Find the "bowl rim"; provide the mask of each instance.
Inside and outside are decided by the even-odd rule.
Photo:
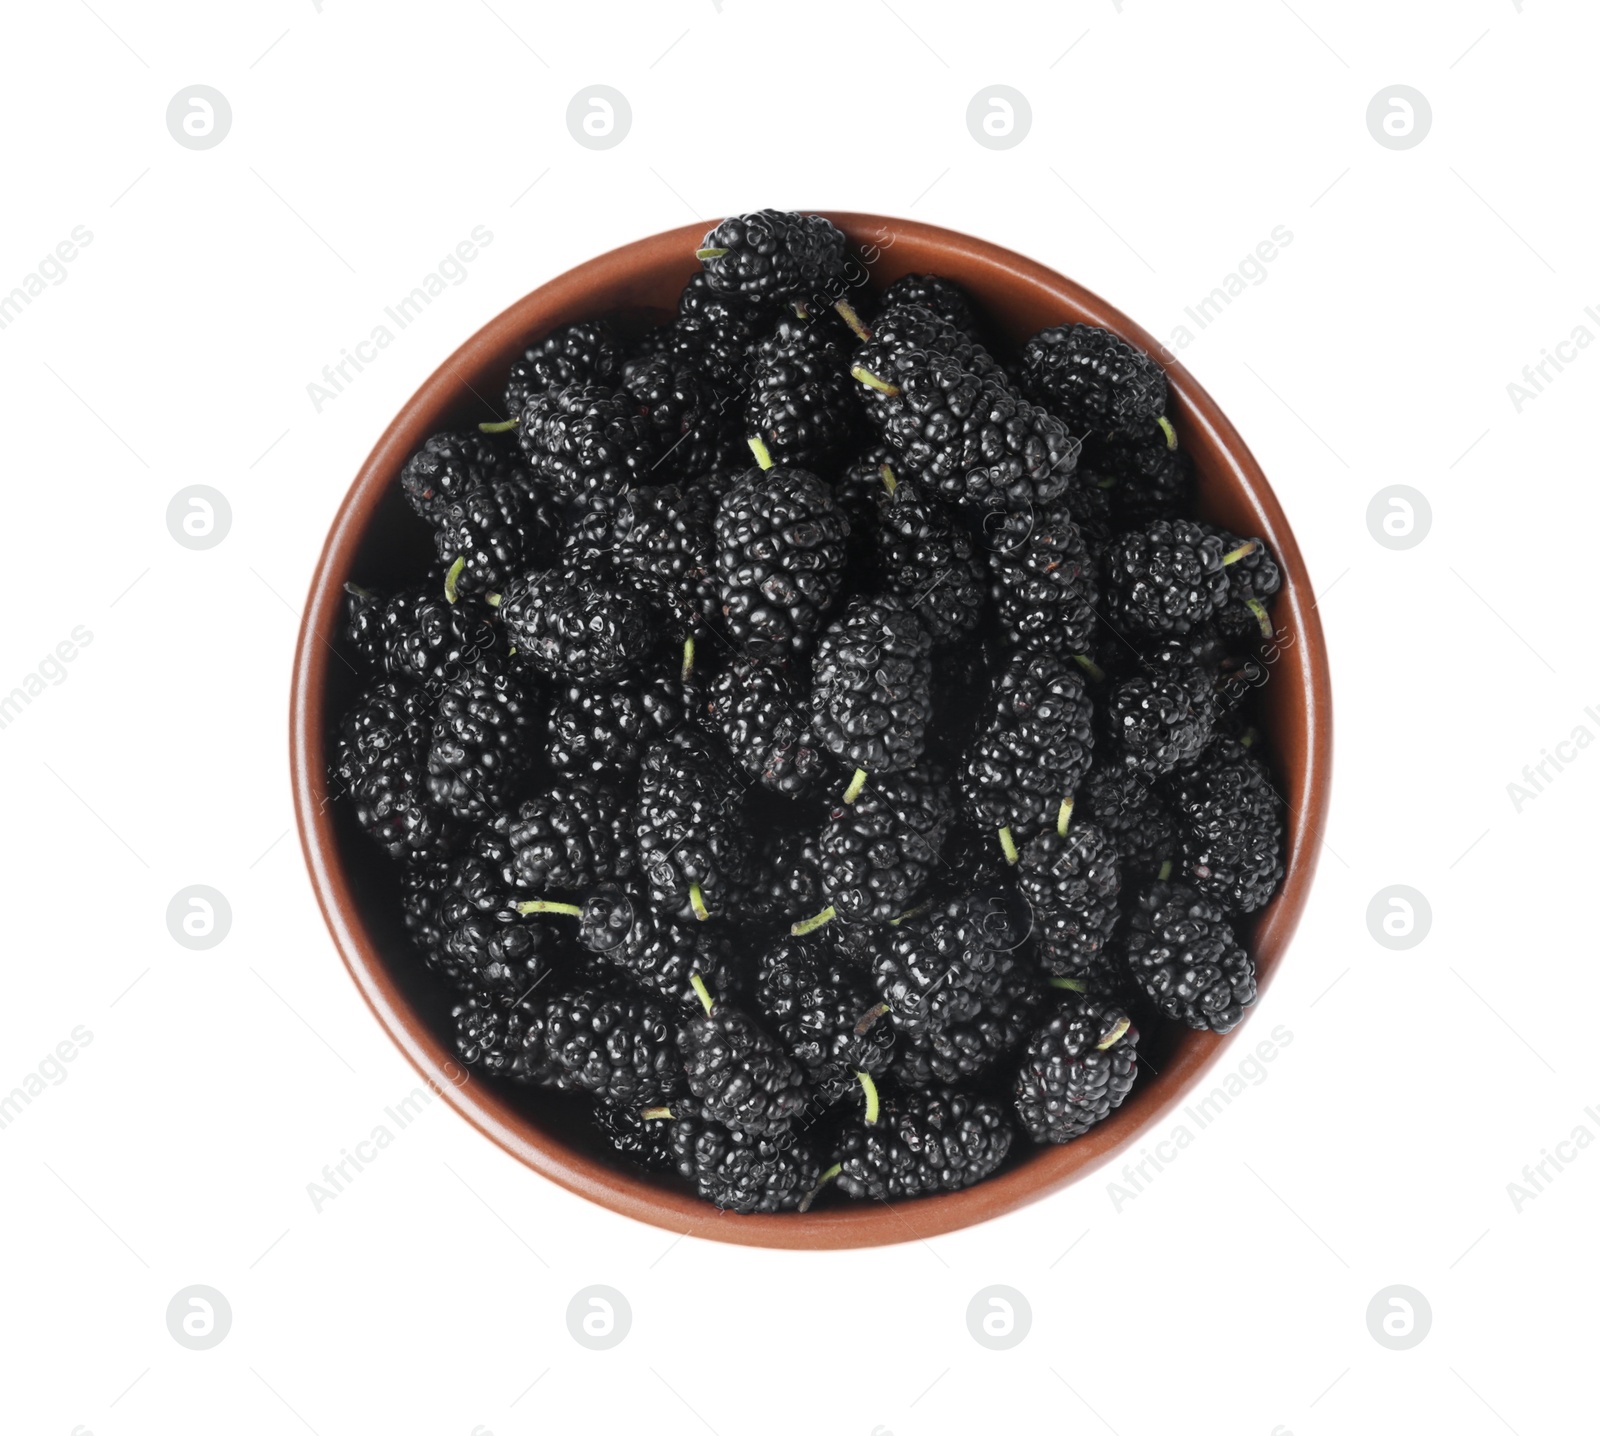
[[[689,256],[715,220],[637,239],[571,268],[508,306],[462,343],[407,400],[373,447],[339,505],[314,568],[297,638],[289,707],[290,769],[298,835],[314,893],[345,968],[377,1020],[430,1088],[511,1156],[567,1190],[625,1216],[677,1233],[746,1245],[795,1249],[839,1249],[891,1244],[939,1235],[1014,1211],[1092,1173],[1170,1114],[1249,1024],[1250,1014],[1228,1034],[1186,1033],[1173,1059],[1103,1123],[1069,1145],[1038,1149],[1027,1161],[967,1190],[901,1203],[849,1203],[801,1213],[738,1216],[717,1211],[687,1191],[668,1190],[619,1170],[534,1129],[484,1081],[473,1080],[407,1002],[364,923],[341,860],[328,801],[325,753],[327,676],[341,622],[343,586],[370,519],[410,450],[404,435],[416,410],[459,403],[462,370],[487,351],[551,326],[550,314],[577,307],[596,289],[612,288],[668,245]],[[856,243],[908,238],[1054,297],[1159,359],[1168,377],[1173,420],[1191,450],[1200,442],[1231,472],[1259,533],[1275,550],[1284,579],[1273,616],[1297,637],[1285,654],[1284,682],[1292,678],[1305,725],[1305,760],[1287,790],[1286,880],[1257,921],[1251,945],[1264,993],[1300,920],[1312,885],[1326,823],[1332,771],[1332,698],[1325,641],[1303,557],[1275,493],[1242,437],[1199,383],[1152,335],[1099,296],[1046,266],[993,243],[940,227],[878,214],[822,211]]]

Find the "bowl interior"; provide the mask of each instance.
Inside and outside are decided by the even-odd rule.
[[[604,314],[629,331],[670,318],[705,224],[653,237],[591,261],[525,297],[475,335],[428,380],[380,439],[339,512],[314,578],[301,635],[291,713],[292,764],[301,836],[318,897],[347,965],[377,1015],[426,1079],[483,1131],[527,1164],[581,1194],[632,1216],[678,1231],[755,1244],[802,1247],[859,1246],[923,1237],[998,1215],[1084,1174],[1169,1110],[1248,1021],[1224,1038],[1162,1024],[1140,1043],[1147,1068],[1129,1101],[1090,1134],[1069,1145],[1027,1151],[998,1176],[967,1191],[888,1207],[855,1203],[778,1216],[733,1217],[714,1212],[678,1182],[627,1165],[587,1126],[579,1100],[483,1081],[458,1067],[445,1041],[452,999],[413,957],[401,926],[397,869],[360,833],[347,804],[329,801],[325,777],[328,727],[356,696],[359,675],[339,633],[343,582],[382,589],[416,581],[433,557],[428,533],[406,506],[395,479],[406,456],[436,430],[499,418],[504,373],[524,345],[560,324]],[[1232,530],[1264,537],[1279,558],[1286,583],[1272,614],[1281,634],[1256,709],[1288,811],[1287,877],[1278,894],[1244,934],[1256,958],[1261,986],[1269,983],[1306,898],[1325,809],[1330,731],[1326,659],[1303,562],[1281,510],[1249,452],[1216,407],[1180,366],[1168,365],[1174,423],[1197,468],[1200,513]],[[936,272],[964,284],[984,311],[994,341],[1013,347],[1044,326],[1071,321],[1103,325],[1153,354],[1156,341],[1094,295],[1017,255],[948,231],[874,216],[836,214],[874,287],[911,272]]]

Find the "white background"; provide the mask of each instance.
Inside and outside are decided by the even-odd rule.
[[[81,224],[93,241],[1,335],[7,571],[0,691],[19,683],[79,624],[93,640],[0,736],[8,814],[0,1091],[11,1088],[79,1024],[93,1040],[0,1137],[6,1299],[0,1312],[0,1427],[37,1433],[649,1431],[927,1433],[985,1430],[1534,1433],[1590,1428],[1598,1150],[1587,1148],[1518,1211],[1506,1187],[1598,1105],[1593,824],[1600,753],[1587,748],[1518,813],[1506,785],[1600,706],[1593,623],[1595,350],[1586,350],[1518,413],[1506,387],[1600,303],[1593,188],[1595,15],[1574,3],[1076,0],[1054,5],[662,0],[648,4],[130,3],[9,6],[0,105],[7,138],[1,293]],[[436,1103],[320,1214],[305,1188],[416,1082],[347,979],[316,911],[291,827],[284,720],[295,621],[328,520],[375,435],[441,357],[514,298],[585,257],[649,232],[760,205],[873,209],[969,230],[1079,278],[1162,336],[1279,224],[1293,242],[1182,356],[1255,448],[1301,539],[1329,634],[1337,707],[1336,803],[1303,928],[1247,1034],[1293,1033],[1268,1073],[1120,1212],[1101,1174],[1017,1216],[927,1243],[827,1256],[765,1252],[684,1239],[613,1216],[545,1184]],[[305,387],[478,224],[494,241],[431,309],[319,415]],[[224,892],[234,920],[221,946],[189,952],[167,934],[168,899],[196,882]],[[629,98],[632,132],[607,152],[579,147],[563,118],[572,95],[599,82]],[[568,1299],[593,1283],[625,1293],[633,1329],[612,1351],[587,1351],[567,1333]],[[225,542],[195,553],[168,536],[167,502],[195,482],[223,491],[233,514]],[[976,144],[964,120],[974,93],[1001,82],[1030,99],[1032,132],[1003,153]],[[224,1292],[234,1317],[221,1345],[188,1351],[167,1333],[168,1299],[196,1282]],[[225,142],[197,153],[169,136],[167,102],[195,82],[221,90],[234,114]],[[1368,501],[1395,482],[1427,495],[1433,527],[1418,547],[1391,552],[1368,533]],[[1011,1351],[985,1350],[967,1332],[968,1300],[993,1283],[1025,1294],[1033,1328]],[[1398,82],[1429,98],[1433,128],[1414,149],[1385,149],[1366,128],[1368,100]],[[1368,1301],[1394,1283],[1423,1292],[1433,1321],[1421,1344],[1396,1353],[1368,1334]],[[1432,930],[1400,953],[1370,936],[1368,901],[1392,883],[1426,894]]]

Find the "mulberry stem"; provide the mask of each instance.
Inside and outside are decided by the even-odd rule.
[[[1103,1051],[1109,1049],[1127,1033],[1131,1026],[1131,1021],[1125,1016],[1121,1016],[1108,1035],[1097,1044],[1097,1050]]]
[[[1052,977],[1046,980],[1048,985],[1057,988],[1082,993],[1087,991],[1087,984],[1080,979]]]
[[[710,915],[700,885],[696,882],[692,882],[689,886],[689,897],[691,906],[697,920],[706,921]]]
[[[1063,800],[1058,813],[1056,828],[1058,835],[1064,838],[1067,834],[1074,808],[1074,798],[1070,797]]]
[[[1224,566],[1234,563],[1255,552],[1258,547],[1257,541],[1253,539],[1244,542],[1229,552],[1225,554],[1222,561]]]
[[[855,335],[864,342],[869,341],[871,337],[870,332],[865,326],[854,309],[847,300],[841,299],[834,304],[835,310]]]
[[[693,671],[696,653],[694,636],[691,634],[686,637],[683,648],[683,652],[681,676],[684,681],[689,680]]]
[[[759,437],[750,437],[747,441],[759,467],[763,470],[769,470],[774,466],[774,462],[766,445]]]
[[[885,487],[892,497],[896,492],[898,487],[898,482],[892,468],[887,462],[880,466],[879,473]]]
[[[528,915],[535,913],[550,913],[581,917],[583,911],[581,905],[542,900],[534,900],[516,904],[519,914]]]
[[[1255,617],[1264,640],[1270,640],[1274,636],[1274,632],[1270,617],[1265,607],[1258,599],[1250,598],[1245,601],[1245,605]]]
[[[657,1106],[644,1109],[640,1114],[642,1120],[652,1120],[673,1119],[674,1115],[670,1107],[666,1106]]]
[[[1168,880],[1171,876],[1173,865],[1171,860],[1164,860],[1158,872],[1158,880],[1163,882]]]
[[[861,366],[857,365],[850,370],[851,376],[868,387],[891,397],[899,396],[900,392],[899,387],[873,374]]]
[[[485,602],[491,607],[498,608],[502,600],[502,595],[498,593],[490,593],[485,595]]]
[[[1104,670],[1086,655],[1082,654],[1073,655],[1074,661],[1080,665],[1094,682],[1104,682],[1106,675]]]
[[[843,795],[843,801],[847,804],[853,804],[863,790],[868,779],[868,774],[865,769],[857,768]]]
[[[502,421],[481,422],[478,426],[480,432],[486,434],[495,434],[508,432],[516,428],[519,422],[517,418],[513,418]]]
[[[1020,857],[1014,839],[1008,826],[1000,826],[999,831],[999,841],[1004,856],[1008,864],[1015,865]]]
[[[465,555],[460,555],[453,562],[447,572],[444,583],[444,594],[448,602],[453,605],[457,602],[458,592],[458,580],[465,567],[466,561]]]
[[[816,1185],[801,1202],[796,1210],[801,1213],[807,1212],[824,1185],[836,1177],[842,1170],[842,1165],[837,1163],[824,1172],[820,1177]]]
[[[926,909],[927,905],[923,904],[903,912],[897,917],[890,920],[890,925],[897,927],[920,916]]]
[[[698,248],[695,253],[697,260],[704,261],[716,259],[725,256],[728,252],[727,248],[717,247]]]
[[[791,927],[790,931],[792,936],[804,936],[821,928],[837,916],[837,909],[831,905],[811,917],[795,922]]]
[[[863,1071],[857,1071],[855,1075],[865,1094],[865,1121],[867,1125],[875,1125],[878,1119],[880,1109],[879,1094],[875,1083],[870,1075]]]
[[[889,1004],[885,1002],[880,1002],[863,1014],[854,1026],[854,1034],[858,1036],[864,1036],[876,1022],[890,1011]]]
[[[1164,415],[1160,415],[1156,422],[1161,429],[1166,439],[1168,450],[1176,450],[1178,446],[1177,436],[1171,421]]]
[[[712,1013],[714,1002],[701,975],[697,972],[692,973],[689,980],[691,985],[702,1004],[707,1014]]]

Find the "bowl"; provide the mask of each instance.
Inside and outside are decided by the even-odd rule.
[[[338,509],[315,570],[298,638],[290,710],[291,767],[298,830],[315,893],[341,958],[373,1013],[425,1080],[480,1131],[539,1174],[615,1212],[676,1232],[743,1244],[808,1249],[854,1248],[926,1238],[1001,1216],[1080,1179],[1130,1146],[1178,1105],[1234,1042],[1249,1042],[1250,1017],[1225,1036],[1164,1025],[1149,1053],[1156,1068],[1109,1118],[1071,1144],[1027,1150],[998,1175],[965,1191],[894,1204],[834,1201],[804,1214],[721,1214],[674,1179],[625,1166],[559,1097],[498,1087],[463,1070],[441,1038],[450,1003],[411,955],[400,924],[395,868],[358,832],[345,804],[330,803],[326,779],[328,726],[355,694],[355,672],[340,650],[343,583],[412,579],[432,554],[425,530],[406,507],[395,479],[407,456],[436,430],[502,416],[496,407],[506,369],[525,344],[563,323],[611,312],[624,321],[669,318],[709,222],[639,240],[584,263],[519,299],[467,340],[417,391],[379,439]],[[1280,635],[1261,693],[1260,718],[1287,810],[1286,877],[1279,891],[1244,932],[1264,991],[1278,969],[1307,900],[1324,828],[1331,772],[1331,697],[1325,646],[1304,561],[1284,514],[1256,460],[1212,399],[1142,328],[1081,286],[1033,261],[984,241],[933,226],[869,214],[831,213],[878,286],[909,272],[933,272],[956,280],[973,293],[998,337],[1015,344],[1045,326],[1071,321],[1103,326],[1167,363],[1172,420],[1197,469],[1200,513],[1235,532],[1263,537],[1278,557],[1284,582],[1272,614]]]

